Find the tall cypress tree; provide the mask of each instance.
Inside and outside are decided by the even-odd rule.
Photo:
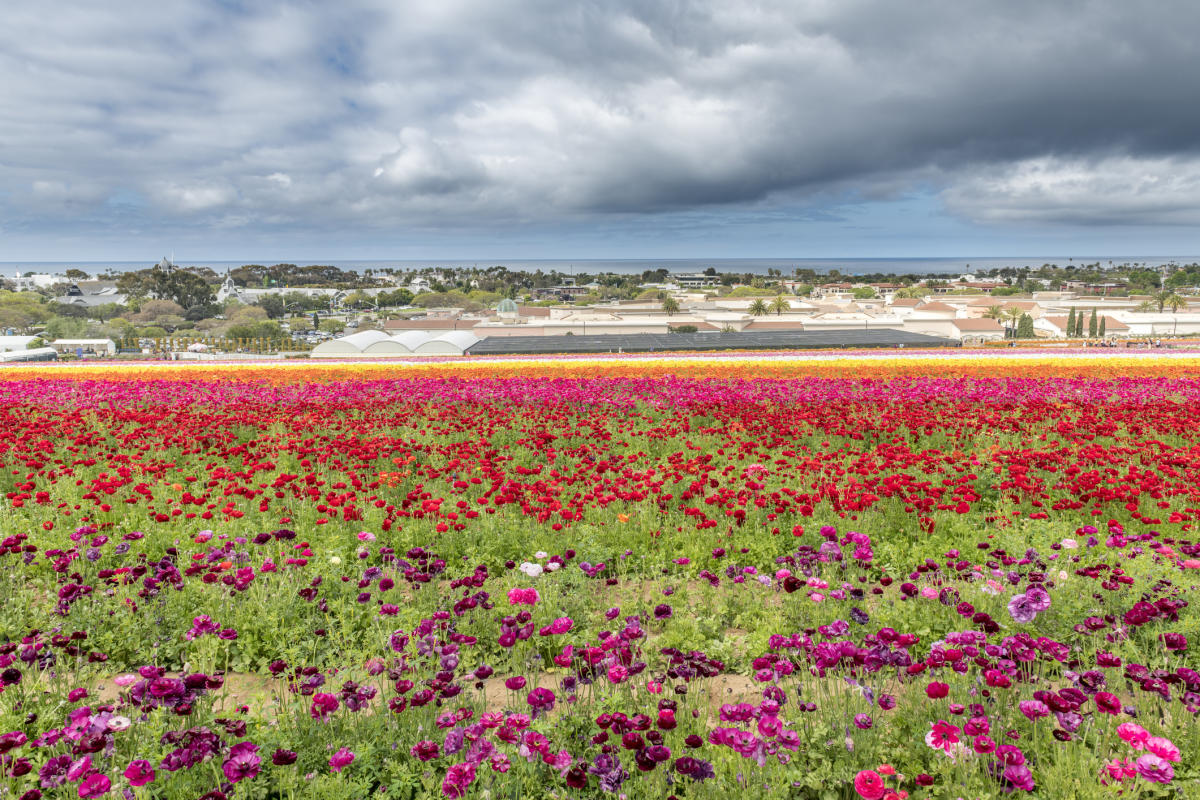
[[[1028,313],[1021,315],[1018,321],[1016,332],[1016,338],[1021,339],[1033,339],[1036,335],[1034,330],[1033,319]]]
[[[1075,335],[1076,315],[1074,307],[1072,306],[1069,311],[1066,327],[1066,336],[1069,338]]]
[[[1101,317],[1099,323],[1099,338],[1104,339],[1106,335],[1106,317]]]
[[[1089,338],[1095,338],[1098,333],[1098,320],[1097,309],[1093,308],[1088,324],[1088,334]]]

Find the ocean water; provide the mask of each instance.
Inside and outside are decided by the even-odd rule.
[[[437,267],[460,268],[503,266],[512,271],[556,271],[567,274],[595,274],[599,273],[636,274],[661,268],[674,272],[699,272],[711,267],[719,272],[765,274],[773,268],[789,276],[797,269],[811,269],[820,273],[835,269],[849,276],[881,273],[898,275],[957,274],[1007,267],[1035,269],[1045,264],[1082,266],[1099,262],[1103,266],[1133,264],[1154,268],[1170,263],[1187,264],[1200,262],[1200,256],[1108,256],[1086,257],[1037,256],[1033,257],[938,258],[746,259],[665,259],[462,260],[444,259],[412,260],[364,260],[284,258],[237,261],[200,261],[177,256],[176,263],[182,266],[208,267],[219,273],[249,263],[268,264],[283,263],[332,265],[359,272],[385,269],[408,270]],[[159,259],[148,259],[144,261],[94,262],[0,262],[0,276],[11,277],[17,272],[58,273],[73,267],[92,273],[133,271],[153,266]]]

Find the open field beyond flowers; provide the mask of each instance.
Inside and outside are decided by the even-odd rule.
[[[1200,618],[1192,601],[1200,574],[1200,356],[1186,353],[903,353],[460,360],[433,363],[30,366],[0,369],[0,730],[0,798],[275,798],[456,797],[801,798],[1200,797],[1200,681],[1195,654]]]

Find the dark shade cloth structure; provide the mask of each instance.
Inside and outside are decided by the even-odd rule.
[[[481,355],[595,353],[632,353],[684,351],[762,350],[838,349],[849,348],[937,348],[962,346],[957,340],[903,331],[885,330],[841,330],[827,331],[712,332],[708,333],[529,336],[502,336],[485,338],[467,348],[468,355]]]

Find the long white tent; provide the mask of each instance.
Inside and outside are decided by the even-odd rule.
[[[445,355],[462,356],[473,345],[481,340],[468,331],[451,331],[435,336],[425,332],[409,331],[393,336],[371,329],[328,341],[316,346],[309,355],[315,358],[365,358]]]

